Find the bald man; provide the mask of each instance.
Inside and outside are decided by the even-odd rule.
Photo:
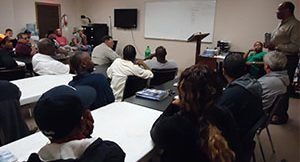
[[[56,50],[55,46],[51,40],[47,38],[42,38],[38,43],[38,45],[39,53],[35,54],[32,59],[32,63],[34,72],[40,75],[50,75],[67,74],[70,72],[70,68],[69,65],[64,64],[52,58],[55,54],[55,50]]]

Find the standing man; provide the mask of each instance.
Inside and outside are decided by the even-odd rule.
[[[117,58],[120,58],[120,56],[112,49],[114,44],[113,40],[111,36],[104,36],[102,40],[104,42],[99,45],[95,47],[92,53],[92,60],[94,63],[99,65],[110,64]]]
[[[277,14],[277,18],[281,20],[280,24],[278,26],[273,32],[271,38],[271,43],[266,47],[270,50],[276,50],[281,52],[287,56],[287,64],[286,69],[287,67],[288,74],[290,81],[291,84],[292,83],[296,67],[297,67],[299,60],[300,38],[300,24],[299,20],[296,19],[294,15],[294,11],[295,7],[293,3],[287,1],[282,3],[281,3],[278,8]],[[292,88],[290,84],[288,89],[289,93],[289,94],[293,94]]]

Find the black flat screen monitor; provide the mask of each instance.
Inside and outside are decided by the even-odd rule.
[[[131,29],[129,28],[136,28],[137,26],[137,9],[114,9],[114,25],[115,27]]]

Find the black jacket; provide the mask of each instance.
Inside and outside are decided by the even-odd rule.
[[[12,142],[28,135],[29,135],[29,131],[27,126],[21,114],[20,109],[20,104],[19,100],[21,94],[19,88],[15,85],[5,80],[0,80],[0,106],[1,104],[0,113],[0,130],[3,134],[4,135],[0,137],[0,145],[3,145]]]
[[[153,126],[151,130],[151,136],[154,142],[157,147],[163,150],[163,153],[161,157],[161,162],[200,162],[198,161],[209,162],[208,158],[204,152],[200,148],[198,132],[199,128],[196,123],[190,115],[189,113],[181,111],[179,107],[175,105],[171,104],[156,121]]]
[[[85,85],[90,86],[96,90],[97,94],[97,98],[93,104],[92,105],[90,109],[93,110],[111,103],[115,101],[115,97],[114,96],[111,88],[109,83],[103,74],[93,74],[87,73],[85,74],[81,74],[74,77],[73,76],[73,80],[69,82],[69,85],[74,86]]]
[[[17,67],[18,65],[14,59],[9,53],[8,51],[4,49],[0,49],[0,68],[4,68],[11,69]]]
[[[116,143],[109,141],[103,141],[103,140],[99,138],[91,144],[85,151],[82,156],[78,159],[69,159],[65,160],[59,159],[61,160],[50,161],[53,162],[124,162],[125,157],[125,153],[123,151]],[[38,154],[34,153],[32,154],[31,154],[27,162],[42,162],[39,158]]]
[[[259,82],[254,79],[251,79],[249,75],[247,74],[229,83],[224,92],[218,103],[219,106],[226,108],[230,110],[237,124],[239,134],[240,134],[241,138],[245,137],[249,131],[254,125],[264,114],[262,107],[262,88]]]

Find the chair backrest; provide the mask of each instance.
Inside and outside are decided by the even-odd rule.
[[[173,68],[171,69],[152,69],[151,71],[153,72],[154,76],[150,81],[150,86],[154,86],[162,84],[166,82],[174,79],[177,73],[178,68]]]
[[[256,134],[260,134],[261,131],[266,127],[267,127],[271,120],[273,115],[276,111],[276,110],[282,106],[285,106],[283,105],[285,102],[285,97],[287,97],[287,94],[282,94],[277,96],[271,107],[271,111],[269,112],[267,112],[262,116],[261,117],[252,128],[251,128],[246,137],[242,138],[245,140],[249,139],[249,140],[253,139]]]
[[[18,67],[11,69],[1,69],[0,72],[0,80],[7,80],[9,81],[19,79],[25,78],[26,71],[26,67],[24,66],[18,66]]]
[[[277,95],[270,109],[270,112],[266,112],[266,113],[268,117],[267,122],[266,120],[266,125],[264,127],[268,126],[269,122],[270,123],[272,119],[272,117],[277,110],[283,107],[287,107],[288,105],[288,98],[287,100],[288,96],[289,98],[288,93],[283,93],[285,94],[281,94]]]
[[[135,95],[136,92],[141,90],[145,88],[147,85],[147,83],[148,79],[144,79],[136,76],[128,76],[125,84],[125,87],[123,95],[123,100],[134,95]]]

